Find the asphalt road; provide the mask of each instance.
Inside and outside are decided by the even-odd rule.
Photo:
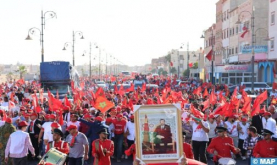
[[[132,161],[130,160],[122,160],[122,162],[118,163],[114,160],[112,160],[112,165],[132,165]],[[248,160],[244,161],[243,161],[239,159],[240,160],[235,160],[237,161],[236,165],[246,165],[248,164]],[[37,165],[38,161],[33,161],[27,164],[31,165]],[[214,164],[210,159],[208,162],[208,165],[214,165]],[[88,162],[90,163],[86,163],[85,165],[93,165],[92,162]]]

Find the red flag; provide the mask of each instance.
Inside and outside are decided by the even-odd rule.
[[[124,95],[125,91],[123,86],[122,83],[118,92],[119,95],[122,96]]]
[[[215,105],[217,102],[217,98],[214,92],[214,89],[213,89],[210,95],[209,100],[210,100],[210,104]]]
[[[213,51],[211,50],[206,56],[206,57],[210,62],[212,59],[212,55]]]
[[[33,100],[32,101],[34,108],[38,114],[39,113],[41,112],[41,108],[38,102],[38,99],[36,93],[34,93],[33,95],[32,93],[32,98]]]
[[[11,110],[11,109],[15,107],[15,103],[11,101],[8,102],[8,108],[10,112]]]
[[[100,97],[96,97],[98,98],[96,99],[94,107],[99,110],[103,113],[104,113],[110,109],[114,107],[114,103],[108,100],[104,97],[102,96],[98,96]]]
[[[143,83],[141,91],[143,92],[146,91],[146,83]]]
[[[209,95],[208,90],[207,92],[207,88],[206,87],[202,96],[204,97]]]
[[[102,88],[100,87],[99,86],[95,94],[96,99],[98,96],[104,96],[104,92]]]
[[[114,93],[117,94],[118,94],[118,91],[116,83],[114,86]]]
[[[201,86],[200,86],[193,91],[193,94],[197,95],[201,95],[200,94],[202,90]]]
[[[111,76],[110,80],[111,78],[111,82],[112,82],[116,81],[116,77]]]
[[[133,112],[133,102],[130,98],[128,104],[129,110],[130,108]]]
[[[225,111],[228,110],[229,104],[228,102],[227,102],[223,104],[216,109],[213,113],[214,115],[218,114],[221,115],[225,115]]]
[[[193,67],[193,63],[189,63],[189,67],[192,68]]]
[[[134,89],[134,84],[132,82],[130,88],[127,89],[126,92],[132,92],[136,89]]]
[[[24,83],[25,85],[25,81],[23,79],[19,79],[17,82],[17,84],[23,85]]]
[[[59,123],[62,127],[64,124],[63,115],[63,111],[61,111],[63,110],[59,111]]]
[[[15,101],[14,98],[14,94],[13,91],[10,95],[10,99],[13,103]]]
[[[67,106],[71,107],[71,104],[67,97],[68,96],[65,96],[64,101],[64,105]]]
[[[204,116],[204,114],[198,110],[196,109],[195,108],[192,104],[191,106],[191,113],[196,117],[203,118]]]
[[[80,84],[80,88],[83,90],[85,86],[85,82],[83,80]]]
[[[273,90],[277,89],[277,83],[273,82],[272,89],[275,89]]]
[[[122,103],[122,105],[127,106],[127,98],[123,98]]]
[[[252,116],[257,115],[255,114],[259,113],[260,108],[260,104],[262,104],[267,98],[267,91],[266,89],[263,93],[256,97],[256,98],[253,105],[251,115]]]
[[[170,66],[173,67],[173,62],[170,62]]]
[[[248,33],[248,28],[247,27],[243,27],[243,31],[244,31],[241,35],[241,36],[239,37],[244,38],[245,34]]]
[[[204,111],[210,106],[210,102],[208,98],[207,100],[203,102],[203,106],[204,106],[202,111]]]
[[[243,112],[247,114],[250,112],[251,108],[251,98],[247,96],[243,98],[244,100],[244,104],[241,110]]]

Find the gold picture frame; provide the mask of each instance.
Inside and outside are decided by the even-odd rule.
[[[151,163],[172,163],[177,162],[181,160],[183,156],[183,139],[182,132],[181,109],[181,104],[163,104],[161,105],[134,105],[135,117],[136,145],[136,159],[146,164]]]

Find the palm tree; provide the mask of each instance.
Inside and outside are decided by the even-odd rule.
[[[19,70],[16,70],[17,73],[18,71],[20,75],[20,79],[22,79],[24,74],[27,73],[27,70],[25,66],[24,65],[20,65],[18,69]]]

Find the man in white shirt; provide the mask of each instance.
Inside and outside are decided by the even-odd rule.
[[[273,115],[269,112],[265,112],[267,113],[264,113],[264,117],[266,121],[264,129],[270,130],[270,131],[274,133],[274,135],[272,135],[272,140],[277,142],[277,138],[276,125],[276,121],[270,116]]]
[[[224,124],[224,125],[227,129],[228,135],[233,139],[234,145],[236,148],[238,145],[238,131],[237,127],[238,123],[235,119],[235,116],[233,115],[231,116],[229,116],[227,121]]]
[[[200,116],[195,117],[192,117],[193,119],[194,120],[189,122],[193,129],[192,136],[192,143],[193,151],[195,159],[204,163],[207,163],[206,150],[209,139],[208,135],[210,128],[208,123],[200,119]]]
[[[243,147],[244,140],[247,139],[248,135],[248,131],[247,131],[250,125],[251,124],[247,123],[247,118],[243,118],[242,118],[240,123],[239,121],[237,128],[238,126],[239,136],[239,140],[238,147],[241,151],[242,156],[242,160],[246,160],[246,151]]]
[[[70,120],[72,120],[67,123],[67,127],[69,127],[71,125],[76,125],[77,126],[77,130],[79,130],[80,124],[80,122],[78,120],[78,115],[74,114],[73,115],[72,113],[71,118]]]
[[[53,114],[49,115],[45,115],[45,118],[49,119],[49,121],[44,123],[42,126],[39,136],[38,141],[39,139],[39,143],[40,143],[42,135],[43,135],[44,145],[47,145],[47,141],[48,142],[46,138],[46,133],[50,131],[51,131],[51,125],[55,120],[56,116]]]
[[[56,122],[52,122],[51,126],[51,130],[50,131],[43,133],[46,134],[45,137],[44,141],[46,145],[48,142],[54,141],[53,140],[53,133],[54,129],[58,129],[61,130],[61,128],[60,124]]]
[[[30,150],[32,154],[33,157],[35,157],[35,153],[34,148],[32,145],[29,134],[26,132],[28,124],[26,121],[21,121],[18,125],[18,130],[10,135],[5,151],[5,161],[7,164],[9,156],[11,159],[12,157],[13,164],[16,165],[26,165],[27,163],[27,158],[28,150]]]
[[[134,145],[135,135],[135,130],[134,117],[132,114],[130,117],[130,121],[128,121],[125,128],[125,132],[127,135],[127,139],[128,147],[130,147],[133,143]]]

